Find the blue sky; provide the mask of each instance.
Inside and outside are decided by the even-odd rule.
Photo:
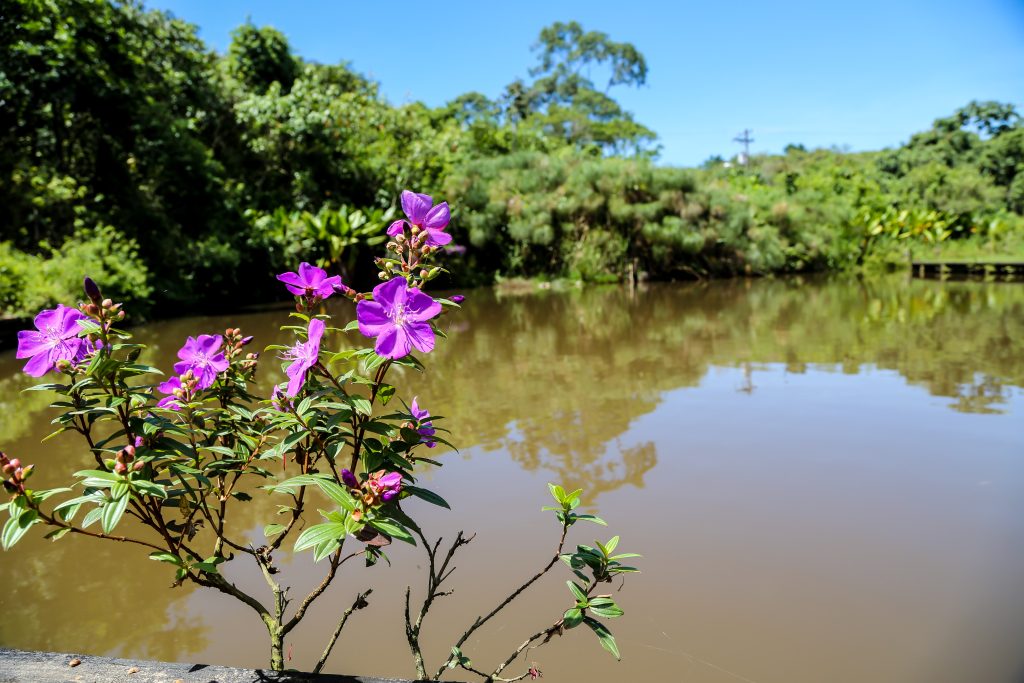
[[[603,30],[615,40],[632,42],[646,56],[650,72],[645,88],[611,91],[637,119],[659,133],[662,163],[695,165],[714,154],[729,156],[740,149],[732,140],[743,128],[753,129],[753,151],[778,152],[789,142],[863,150],[894,146],[974,98],[1024,103],[1024,0],[948,0],[829,2],[736,2],[524,0],[513,2],[443,2],[318,0],[147,0],[148,6],[167,10],[199,26],[202,39],[219,51],[226,50],[232,29],[250,18],[257,25],[271,24],[285,33],[296,52],[305,58],[328,63],[344,60],[381,83],[383,94],[394,104],[418,99],[433,107],[472,89],[496,98],[507,83],[526,75],[535,58],[530,49],[542,27],[555,21],[577,20],[588,30]]]

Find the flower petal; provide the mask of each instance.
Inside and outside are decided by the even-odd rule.
[[[383,357],[394,359],[402,358],[410,353],[410,340],[408,335],[402,327],[392,326],[385,329],[377,338],[375,349],[376,353]]]
[[[419,194],[406,190],[401,193],[401,202],[403,210],[411,223],[415,225],[422,225],[422,222],[431,207],[433,202],[431,196],[423,194]]]
[[[388,227],[387,231],[387,235],[392,236],[396,236],[404,232],[406,221],[401,219],[395,221]]]
[[[429,230],[440,230],[446,227],[450,220],[450,210],[447,202],[442,202],[428,211],[424,218],[423,227]]]
[[[50,329],[59,329],[62,316],[59,309],[46,309],[37,314],[34,320],[34,325],[38,330],[43,331]]]
[[[78,326],[77,321],[87,317],[79,311],[75,309],[59,305],[57,310],[61,315],[61,319],[60,336],[64,338],[73,337],[77,335],[81,328]]]
[[[291,365],[285,370],[290,379],[286,390],[286,394],[291,397],[297,396],[300,391],[305,380],[308,367],[304,367],[304,363],[300,360]]]
[[[19,359],[32,357],[42,353],[48,352],[49,346],[47,338],[40,332],[32,330],[25,330],[17,332],[18,345],[16,356]]]
[[[277,275],[276,278],[277,279],[285,284],[287,290],[295,296],[301,296],[305,293],[305,289],[298,274],[293,272],[288,272]]]
[[[34,356],[29,361],[24,367],[23,371],[30,376],[35,377],[41,377],[51,370],[55,365],[55,360],[51,351],[47,351]]]
[[[412,345],[421,352],[428,353],[433,350],[435,343],[435,336],[433,331],[429,324],[424,322],[409,322],[403,327]]]
[[[426,245],[431,246],[442,246],[451,242],[453,238],[450,234],[440,229],[427,229],[428,236],[426,241]]]
[[[357,318],[359,330],[364,336],[371,337],[375,337],[379,335],[388,327],[393,326],[393,322],[389,319],[380,303],[373,301],[364,301],[357,302]]]
[[[216,353],[223,343],[223,337],[220,335],[200,335],[196,341],[197,341],[198,350],[208,357]]]
[[[326,272],[322,269],[305,262],[300,263],[298,274],[303,283],[307,287],[315,287],[327,277]]]
[[[397,306],[404,306],[406,302],[408,286],[404,277],[398,276],[376,286],[373,290],[373,295],[374,301],[378,303],[384,308],[385,312],[393,311]]]
[[[442,310],[442,305],[417,288],[409,289],[406,307],[406,320],[414,322],[422,322],[430,319],[440,314]]]
[[[325,326],[324,321],[318,318],[314,318],[309,322],[307,336],[308,334],[308,341],[315,349],[318,353],[320,342],[324,334]]]

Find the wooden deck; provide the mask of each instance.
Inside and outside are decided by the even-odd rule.
[[[955,279],[978,278],[1008,280],[1024,280],[1024,259],[1018,260],[1007,260],[979,261],[970,260],[928,261],[911,261],[912,276],[922,278]]]

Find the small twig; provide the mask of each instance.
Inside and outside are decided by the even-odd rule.
[[[355,611],[365,608],[368,604],[366,598],[373,592],[372,589],[368,589],[358,595],[352,605],[344,613],[338,625],[332,635],[322,655],[313,670],[314,675],[320,673],[350,615]]]
[[[490,620],[528,588],[550,571],[558,561],[566,540],[568,526],[563,524],[563,530],[554,556],[544,568],[523,584],[517,588],[486,616],[478,617],[459,639],[454,647],[460,649],[474,632]],[[455,659],[455,654],[450,654],[435,675],[435,679],[439,678],[444,671]]]

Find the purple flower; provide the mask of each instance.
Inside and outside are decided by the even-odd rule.
[[[177,411],[181,409],[182,405],[180,397],[180,393],[183,388],[180,377],[174,376],[157,386],[157,390],[167,395],[158,401],[157,406],[159,408],[171,409]]]
[[[367,485],[371,492],[380,497],[381,501],[385,502],[389,501],[398,495],[401,489],[401,475],[396,472],[385,473],[385,470],[380,470],[370,475]]]
[[[82,359],[89,348],[85,340],[77,336],[80,330],[77,321],[86,319],[85,315],[75,309],[60,305],[55,309],[42,310],[34,319],[36,330],[19,331],[16,358],[30,358],[23,371],[33,377],[41,377],[54,368],[58,361],[65,360],[75,362]]]
[[[340,474],[342,482],[351,489],[360,489],[359,481],[351,471],[347,469],[342,469]]]
[[[325,328],[324,321],[314,317],[309,323],[306,342],[298,342],[284,354],[283,359],[293,361],[285,371],[290,379],[286,390],[287,396],[296,396],[301,389],[309,369],[316,365],[318,359],[320,344]]]
[[[326,271],[303,261],[296,272],[288,272],[277,275],[278,280],[284,282],[287,290],[296,296],[304,297],[322,300],[326,299],[336,292],[344,288],[340,276],[328,277]]]
[[[178,352],[178,356],[181,360],[173,366],[176,374],[182,375],[190,369],[197,380],[196,389],[205,390],[212,386],[218,374],[228,369],[229,363],[224,354],[220,349],[223,343],[223,337],[219,335],[201,335],[197,338],[188,337],[186,343]]]
[[[428,420],[430,414],[427,410],[419,408],[418,401],[418,397],[414,397],[410,406],[410,412],[420,425],[417,431],[421,436],[428,437],[432,436],[436,433],[431,421]],[[436,446],[436,441],[425,437],[422,441],[428,448],[432,448]]]
[[[357,305],[357,317],[359,330],[364,336],[377,338],[375,350],[378,355],[393,359],[401,358],[409,354],[412,347],[424,353],[429,352],[434,348],[435,339],[434,332],[427,321],[441,313],[442,305],[416,288],[409,288],[404,277],[396,277],[375,287],[373,291],[373,301],[360,301]]]
[[[448,299],[452,302],[457,304],[461,304],[464,300],[465,299],[464,295],[453,295]]]
[[[419,194],[406,190],[401,193],[401,204],[409,223],[427,232],[426,246],[441,246],[450,243],[453,237],[444,231],[450,220],[450,211],[446,201],[434,206],[431,196],[424,194]],[[391,224],[387,231],[388,235],[395,236],[403,232],[406,220],[399,219]]]

